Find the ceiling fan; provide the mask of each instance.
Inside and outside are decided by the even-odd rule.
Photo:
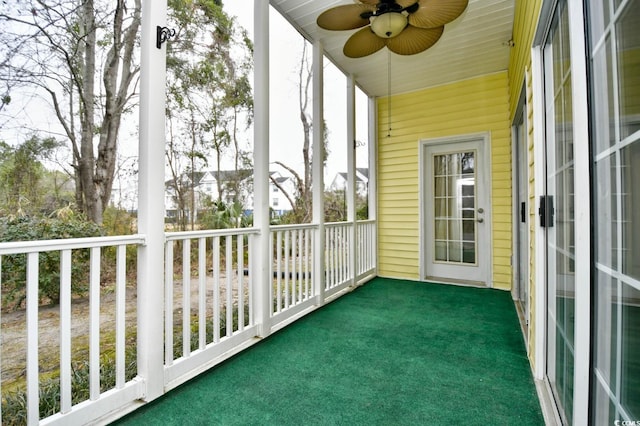
[[[468,4],[468,0],[359,0],[354,4],[342,5],[326,10],[317,17],[318,27],[329,30],[350,30],[365,27],[353,34],[346,42],[343,51],[346,57],[358,58],[373,54],[385,46],[393,52],[402,55],[410,55],[419,53],[433,46],[440,38],[444,30],[444,25],[456,19],[464,11]]]

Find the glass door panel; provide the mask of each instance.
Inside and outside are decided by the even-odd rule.
[[[574,376],[574,314],[575,298],[574,185],[572,92],[567,6],[565,2],[560,2],[544,54],[546,83],[545,88],[547,123],[546,154],[546,191],[549,202],[553,207],[549,208],[546,231],[547,289],[548,300],[547,323],[547,377],[563,421],[568,424],[572,423]]]

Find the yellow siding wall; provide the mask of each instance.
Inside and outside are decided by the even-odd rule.
[[[379,274],[383,276],[413,279],[420,279],[419,274],[419,140],[437,138],[475,133],[490,132],[491,145],[493,253],[493,287],[510,290],[512,283],[511,257],[512,253],[511,182],[511,141],[509,115],[509,99],[507,71],[452,84],[392,97],[391,102],[391,131],[388,137],[388,103],[386,98],[378,101],[378,145],[378,184]]]
[[[528,147],[529,203],[529,221],[530,225],[529,236],[529,331],[528,348],[531,364],[535,369],[535,334],[536,330],[535,315],[536,311],[535,298],[536,294],[535,277],[535,248],[536,244],[535,235],[535,210],[536,202],[535,198],[533,120],[533,98],[531,64],[531,48],[541,9],[542,0],[516,0],[515,6],[513,35],[514,45],[510,56],[509,73],[510,99],[510,121],[513,121],[522,86],[526,82],[527,128]]]
[[[509,64],[510,106],[511,113],[510,117],[512,121],[516,111],[516,107],[519,100],[521,90],[525,80],[525,69],[530,68],[531,60],[531,48],[542,4],[542,0],[516,0],[515,5],[513,36],[514,46],[511,52]]]

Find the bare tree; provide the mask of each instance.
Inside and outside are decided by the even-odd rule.
[[[311,98],[312,68],[307,51],[307,41],[303,45],[297,77],[298,81],[298,98],[299,116],[303,131],[302,157],[303,161],[303,175],[299,174],[296,170],[280,161],[273,162],[284,168],[294,177],[296,194],[290,194],[274,177],[270,176],[271,181],[285,196],[292,205],[293,210],[289,221],[297,223],[307,223],[311,221],[312,215],[312,170],[313,154],[311,142],[311,137],[313,129],[313,123],[312,116],[309,111]],[[325,164],[328,156],[326,124],[322,123],[325,128],[323,144],[324,156],[323,156]]]
[[[0,19],[9,30],[2,37],[0,78],[7,87],[26,86],[35,87],[45,93],[53,110],[69,141],[73,156],[72,166],[75,174],[77,207],[99,225],[111,195],[117,158],[117,143],[123,114],[130,103],[139,69],[134,53],[140,24],[141,0],[115,0],[111,2],[96,0],[59,0],[55,2],[6,0],[0,7]]]

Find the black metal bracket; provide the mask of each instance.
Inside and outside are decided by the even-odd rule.
[[[175,36],[176,32],[175,29],[170,29],[166,27],[157,26],[156,48],[161,49],[162,44],[170,39]]]

